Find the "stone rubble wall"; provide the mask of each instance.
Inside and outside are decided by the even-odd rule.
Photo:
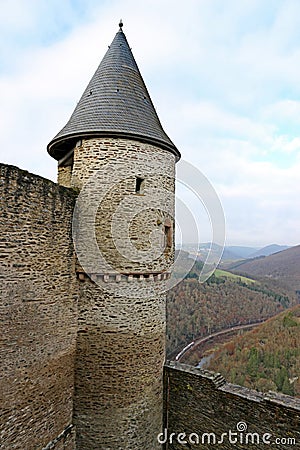
[[[81,145],[74,148],[74,163],[72,171],[72,187],[81,191],[79,196],[84,198],[81,213],[83,230],[90,223],[91,229],[95,231],[97,243],[101,253],[112,271],[127,273],[150,273],[167,271],[174,258],[174,224],[172,216],[174,212],[175,166],[175,157],[170,152],[158,148],[152,145],[124,139],[100,138],[81,140]],[[173,244],[163,250],[164,240],[164,227],[168,219],[171,223],[173,236]],[[99,259],[96,252],[90,254],[90,261],[96,261],[95,266],[91,263],[90,273],[100,273],[109,270],[99,266]],[[143,194],[135,193],[136,177],[145,178]],[[149,260],[147,257],[151,251],[158,256]],[[90,217],[89,213],[96,207],[96,212]],[[156,239],[151,245],[151,237],[155,234]],[[163,251],[156,253],[159,249],[160,243]],[[88,246],[91,253],[91,245],[85,245],[83,250]],[[125,227],[129,224],[129,230]],[[171,215],[167,211],[171,211]]]
[[[168,438],[164,448],[170,450],[182,450],[183,448],[202,449],[212,448],[220,450],[233,449],[253,449],[266,450],[271,448],[282,449],[300,449],[300,399],[273,393],[263,394],[256,391],[227,383],[221,375],[210,372],[175,362],[168,362],[165,367],[164,381],[165,395],[165,419],[164,428],[168,428]],[[223,436],[223,443],[219,442],[223,433],[229,433],[229,429],[237,435],[231,435],[231,443],[227,436]],[[214,436],[202,435],[206,433],[214,433],[217,441],[213,442]],[[196,437],[194,433],[198,434],[200,443],[196,444]],[[190,444],[185,446],[180,442],[185,440]],[[185,433],[185,438],[182,434],[177,440],[179,433]],[[246,433],[251,433],[248,437],[246,442]],[[264,434],[266,442],[262,441]],[[242,431],[245,423],[246,430]],[[164,442],[164,435],[160,438]]]
[[[40,450],[58,437],[72,422],[74,379],[74,363],[77,320],[77,289],[71,232],[71,220],[75,197],[72,191],[61,187],[52,182],[12,166],[0,164],[0,315],[1,325],[0,406],[1,410],[0,429],[0,448],[4,450]],[[74,432],[57,441],[55,449],[74,450]]]
[[[59,166],[58,168],[58,172],[57,183],[62,186],[70,188],[71,186],[71,181],[72,167],[70,166]]]
[[[0,164],[0,307],[1,333],[0,358],[0,450],[64,450],[121,449],[152,450],[161,448],[156,435],[161,430],[162,407],[164,411],[164,428],[168,428],[166,449],[198,448],[236,449],[300,449],[300,400],[277,394],[264,394],[227,383],[220,375],[169,361],[164,368],[164,408],[161,401],[163,385],[162,374],[165,346],[165,297],[160,288],[162,281],[142,278],[108,279],[106,291],[87,277],[76,280],[75,260],[71,234],[71,227],[75,196],[73,191],[12,166]],[[237,423],[246,423],[247,430],[238,436],[244,438],[247,432],[261,436],[271,434],[272,444],[238,442],[234,444],[225,439],[222,443],[208,444],[207,439],[214,437],[206,435],[204,443],[183,445],[176,440],[181,432],[181,441],[194,434],[213,433],[219,438],[230,430],[236,432]],[[144,264],[142,271],[154,269]],[[274,442],[275,437],[282,439],[280,444]],[[296,444],[288,443],[287,439],[295,439]],[[131,295],[117,295],[122,291]],[[77,431],[77,446],[74,438]]]
[[[79,302],[79,321],[75,373],[74,423],[77,431],[77,449],[108,449],[155,450],[158,446],[156,437],[162,426],[163,387],[162,382],[163,365],[165,352],[165,300],[164,296],[149,299],[120,297],[104,292],[89,280],[81,283]],[[134,279],[131,283],[131,291],[142,292],[141,283],[147,284]]]
[[[165,225],[172,223],[174,211],[174,181],[175,157],[171,153],[149,144],[123,139],[100,138],[83,140],[74,149],[74,163],[72,171],[72,187],[80,190],[78,199],[85,197],[78,215],[78,231],[76,235],[78,255],[86,254],[88,260],[78,256],[83,272],[95,274],[95,281],[101,279],[96,275],[127,274],[116,281],[116,276],[110,276],[99,286],[82,276],[81,288],[78,305],[79,311],[78,321],[79,325],[76,356],[75,375],[74,423],[77,431],[77,445],[79,449],[97,450],[101,448],[109,449],[154,450],[160,448],[156,438],[162,427],[163,369],[165,354],[165,294],[159,290],[163,282],[154,278],[154,274],[166,271],[173,260],[174,242],[159,253],[159,246],[164,239]],[[151,232],[161,234],[161,240],[155,240],[152,249],[159,256],[151,258]],[[136,192],[136,178],[144,179],[143,192]],[[98,262],[100,253],[112,269],[107,269]],[[83,238],[89,225],[91,230],[87,236],[92,238],[86,242]],[[140,252],[138,258],[131,257],[131,250]],[[93,250],[93,236],[98,242]]]

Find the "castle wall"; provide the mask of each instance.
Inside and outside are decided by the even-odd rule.
[[[57,183],[62,186],[69,187],[71,187],[71,183],[72,167],[71,165],[67,166],[59,166],[58,168],[58,172]]]
[[[41,449],[74,450],[74,430],[71,426],[72,422],[75,341],[77,324],[76,319],[76,284],[71,233],[71,221],[74,202],[74,196],[70,190],[63,188],[47,180],[14,167],[0,164],[0,306],[1,328],[0,403],[1,411],[0,434],[0,448],[10,450],[34,450]]]
[[[167,268],[173,257],[173,243],[160,253],[160,245],[164,239],[164,225],[171,222],[174,206],[174,182],[175,156],[152,145],[127,140],[105,138],[84,140],[75,149],[71,185],[80,190],[79,203],[83,200],[77,215],[76,248],[83,275],[88,273],[94,282],[85,277],[81,284],[78,306],[79,310],[79,323],[75,371],[74,423],[76,424],[78,449],[92,450],[106,449],[154,450],[160,447],[155,438],[162,428],[163,369],[165,350],[165,295],[160,289],[162,282],[156,276]],[[159,252],[155,258],[151,252],[150,233],[156,233],[152,250]],[[137,176],[144,180],[143,189],[136,192]],[[164,211],[166,198],[168,192],[171,198],[168,210]],[[93,249],[93,236],[98,243]],[[109,262],[110,268],[105,268],[105,262]],[[137,251],[138,257],[131,256]]]
[[[79,322],[76,361],[75,382],[74,420],[77,432],[77,448],[87,450],[104,448],[111,449],[153,450],[157,448],[156,435],[162,429],[163,386],[162,372],[165,352],[165,299],[162,295],[155,298],[143,298],[146,281],[132,280],[130,289],[132,293],[136,291],[139,296],[135,298],[115,296],[105,292],[90,281],[86,280],[81,283],[79,302]],[[120,281],[120,289],[127,289],[128,281]]]
[[[173,260],[174,254],[174,241],[160,256],[156,256],[155,249],[160,253],[159,244],[159,234],[161,237],[160,244],[163,244],[164,225],[169,218],[173,230],[174,199],[172,195],[175,189],[175,156],[169,152],[149,144],[125,139],[101,138],[95,139],[83,139],[80,146],[75,146],[71,186],[81,191],[80,195],[84,197],[82,214],[85,229],[91,218],[86,214],[87,204],[91,210],[96,204],[97,210],[94,223],[90,224],[95,231],[98,246],[102,255],[111,267],[112,271],[128,273],[146,273],[161,272],[168,267]],[[144,181],[144,190],[142,194],[136,193],[136,177],[142,177]],[[99,265],[99,258],[95,255],[90,254],[89,261],[96,260]],[[148,258],[151,247],[153,247],[153,257]],[[99,266],[89,269],[99,273]],[[151,233],[154,233],[154,244],[151,244]],[[127,233],[126,222],[131,223]],[[140,251],[137,257],[135,250]],[[171,215],[166,212],[171,210]],[[81,252],[77,247],[77,253]],[[141,252],[145,251],[145,257]]]
[[[161,442],[166,441],[165,448],[169,450],[186,448],[205,449],[210,448],[223,449],[267,449],[271,448],[282,449],[292,449],[299,448],[300,442],[300,400],[280,394],[262,394],[255,391],[227,383],[220,375],[175,362],[168,362],[165,368],[165,426],[169,430],[161,438]],[[187,441],[188,445],[183,445],[181,441]],[[200,439],[197,445],[197,435]],[[212,433],[208,437],[206,433]]]
[[[108,277],[105,289],[86,276],[82,277],[78,291],[71,233],[72,216],[75,200],[73,192],[47,180],[14,167],[0,164],[0,316],[1,320],[0,373],[0,448],[4,450],[75,450],[75,430],[77,430],[77,450],[112,448],[153,450],[160,447],[157,437],[161,429],[163,379],[162,374],[165,340],[165,297],[161,290],[161,280],[139,277],[153,271],[151,264],[144,261],[138,277],[122,276],[117,282],[115,277]],[[294,449],[300,446],[300,400],[277,394],[264,394],[227,383],[221,376],[178,363],[168,362],[164,372],[164,427],[169,431],[159,437],[167,450],[187,448],[246,449]],[[170,180],[160,176],[151,178],[157,188],[171,186]],[[163,270],[166,259],[161,258],[154,268]],[[132,273],[137,266],[128,262],[127,270]],[[121,186],[132,189],[132,180],[129,176],[129,183]],[[173,169],[165,162],[170,178]],[[139,226],[148,220],[147,215],[142,218]]]

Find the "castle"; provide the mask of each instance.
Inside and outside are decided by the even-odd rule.
[[[0,449],[54,450],[142,450],[196,448],[270,448],[270,439],[278,439],[276,448],[300,448],[300,402],[287,396],[272,394],[265,395],[227,383],[221,376],[173,362],[165,362],[165,294],[174,257],[174,190],[175,164],[180,157],[179,151],[163,130],[120,23],[119,30],[66,125],[48,144],[48,153],[58,161],[58,184],[5,164],[0,165],[1,194],[0,198],[1,316],[1,404]],[[251,431],[251,445],[246,445],[243,432]],[[236,442],[230,440],[234,433],[239,436]]]

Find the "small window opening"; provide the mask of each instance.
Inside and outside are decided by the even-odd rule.
[[[165,225],[164,229],[165,233],[165,237],[166,247],[172,247],[172,229],[171,225]]]
[[[144,192],[144,186],[145,180],[143,178],[137,177],[136,178],[136,183],[135,192],[138,194],[143,194]]]

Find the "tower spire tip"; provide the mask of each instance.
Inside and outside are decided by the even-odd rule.
[[[119,26],[120,30],[118,31],[122,31],[123,23],[122,19],[120,19]]]

